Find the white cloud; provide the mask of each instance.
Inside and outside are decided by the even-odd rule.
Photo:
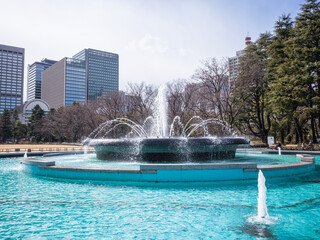
[[[178,51],[180,56],[186,56],[191,54],[194,52],[190,49],[180,48]]]
[[[163,41],[160,37],[153,36],[149,34],[145,34],[139,41],[131,41],[129,45],[129,49],[138,49],[142,50],[146,52],[155,53],[163,53],[167,52],[169,48],[167,42]]]

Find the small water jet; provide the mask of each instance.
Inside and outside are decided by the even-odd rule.
[[[243,231],[253,236],[264,238],[272,238],[274,237],[271,229],[270,226],[276,223],[278,219],[277,217],[270,217],[268,213],[267,202],[266,203],[267,195],[266,197],[267,189],[265,183],[265,178],[262,171],[260,170],[259,169],[258,178],[258,196],[257,200],[258,202],[258,206],[257,215],[252,216],[247,219],[246,222],[242,228]]]
[[[261,170],[259,170],[258,179],[258,216],[260,219],[263,218],[268,219],[269,217],[266,201],[267,197],[266,196],[267,189],[265,185],[265,178]]]

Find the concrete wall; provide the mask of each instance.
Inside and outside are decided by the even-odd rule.
[[[42,78],[41,95],[41,99],[47,102],[51,108],[58,108],[64,106],[65,106],[65,80],[66,62],[66,58],[64,58],[58,62],[42,72]]]
[[[50,161],[43,159],[25,158],[21,160],[22,166],[22,171],[31,174],[50,177],[70,179],[107,181],[121,181],[144,182],[199,182],[222,181],[249,180],[258,178],[258,171],[262,170],[266,178],[286,177],[300,174],[304,174],[315,170],[315,164],[314,159],[311,161],[304,161],[303,159],[299,162],[288,164],[283,164],[259,166],[255,163],[223,163],[201,164],[143,164],[137,169],[111,169],[64,166],[55,166],[55,161]]]

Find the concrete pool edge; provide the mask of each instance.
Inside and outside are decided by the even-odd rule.
[[[35,175],[57,178],[81,180],[114,181],[149,182],[200,182],[223,181],[229,181],[257,179],[258,171],[262,170],[266,178],[272,178],[285,177],[307,173],[315,170],[315,159],[312,155],[306,154],[296,154],[301,161],[287,164],[280,164],[259,166],[255,163],[238,162],[234,163],[201,163],[179,164],[141,164],[139,168],[130,169],[82,167],[60,166],[56,166],[54,161],[34,158],[24,158],[20,161],[23,172]]]

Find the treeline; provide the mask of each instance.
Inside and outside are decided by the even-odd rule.
[[[24,140],[32,142],[79,142],[83,140],[95,129],[101,124],[109,120],[120,118],[127,118],[137,123],[142,125],[147,118],[152,115],[153,111],[157,104],[156,97],[158,93],[158,89],[154,86],[142,83],[138,84],[129,84],[126,93],[122,92],[115,92],[101,97],[97,100],[84,104],[74,103],[69,106],[51,109],[46,116],[38,104],[34,108],[28,124],[24,125],[18,120],[16,111],[10,112],[6,109],[1,117],[1,134],[3,142]],[[220,93],[212,96],[212,84],[206,85],[207,79],[203,83],[201,79],[207,77],[201,72],[205,67],[198,69],[194,78],[201,82],[188,81],[184,79],[177,80],[167,84],[168,122],[171,123],[176,116],[180,116],[178,125],[186,125],[189,120],[194,116],[199,116],[196,120],[216,117],[220,119],[228,116],[220,113],[226,109],[221,109],[228,98],[222,97]],[[120,126],[111,131],[108,137],[119,137],[124,136],[132,130],[127,126]],[[215,65],[218,72],[211,72],[210,74],[221,75],[223,80],[220,87],[216,84],[215,88],[220,88],[222,93],[222,87],[226,82],[225,74],[220,73],[221,69],[220,63],[213,60],[206,63],[211,66]],[[207,126],[210,128],[217,128],[213,131],[218,135],[228,131],[222,123],[222,126]],[[203,129],[199,129],[193,136],[197,136],[197,134],[203,134]],[[21,126],[21,129],[17,132],[17,126]],[[227,67],[226,61],[223,68]]]
[[[168,120],[170,124],[175,117],[179,115],[179,124],[184,125],[195,115],[202,119],[215,118],[223,125],[233,129],[239,133],[259,138],[262,142],[267,143],[267,137],[271,135],[283,143],[297,143],[310,140],[315,143],[320,136],[320,3],[315,0],[307,0],[294,20],[288,15],[282,15],[275,23],[273,34],[267,32],[260,35],[258,39],[246,48],[238,66],[239,74],[235,81],[229,82],[229,65],[226,59],[219,61],[214,58],[206,60],[194,73],[190,80],[180,79],[167,84],[168,114]],[[70,142],[79,142],[89,135],[95,128],[105,121],[120,118],[127,118],[142,125],[146,118],[150,116],[156,104],[157,88],[151,85],[141,84],[129,84],[126,92],[118,92],[100,97],[98,100],[84,104],[75,103],[69,106],[53,109],[45,116],[39,106],[34,107],[29,123],[25,126],[19,122],[16,111],[11,113],[5,110],[1,117],[1,136],[2,141],[25,139],[29,141]],[[110,137],[124,136],[128,130],[125,126],[121,126],[110,133]],[[224,135],[223,130],[212,126],[216,135]]]
[[[266,33],[260,35],[259,39],[246,49],[239,67],[240,73],[234,87],[235,105],[239,110],[239,114],[236,118],[236,124],[243,132],[248,132],[262,139],[263,142],[267,142],[267,135],[273,135],[282,142],[301,142],[310,140],[316,144],[320,131],[320,3],[315,0],[307,0],[297,17],[293,20],[287,15],[282,15],[275,24],[274,34]]]

